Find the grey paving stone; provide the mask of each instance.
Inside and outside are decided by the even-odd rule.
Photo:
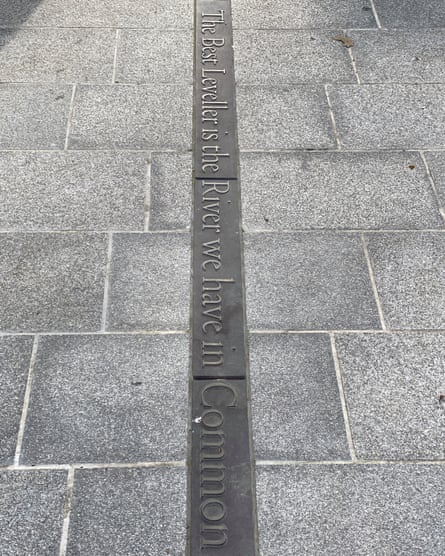
[[[140,0],[136,2],[125,0],[78,0],[74,3],[70,0],[16,0],[12,2],[8,0],[0,0],[0,25],[9,25],[14,26],[23,25],[30,26],[73,27],[108,27],[112,26],[121,27],[178,28],[191,28],[193,24],[193,7],[192,0],[177,0],[167,3],[162,0]]]
[[[377,152],[373,153],[241,153],[241,169],[243,208],[243,228],[251,231],[264,229],[279,230],[320,229],[326,228],[341,229],[441,228],[443,224],[435,197],[420,156],[416,153]]]
[[[357,83],[347,49],[340,43],[334,40],[335,36],[344,33],[339,31],[297,31],[275,30],[240,30],[234,32],[235,64],[237,82],[251,84],[305,83],[346,82]]]
[[[351,31],[347,34],[353,39],[354,45],[352,50],[356,64],[357,70],[362,82],[368,83],[396,82],[400,83],[445,82],[445,51],[442,46],[445,41],[445,31],[429,29],[428,32],[411,30],[406,32],[391,30],[365,31]]]
[[[183,86],[168,84],[159,84],[147,86],[121,85],[109,86],[79,86],[76,90],[76,94],[69,143],[69,147],[77,149],[100,148],[119,148],[164,150],[162,149],[183,150],[191,147],[191,121],[192,91],[191,86]]]
[[[327,101],[323,87],[306,85],[292,86],[271,86],[265,87],[241,85],[237,89],[237,103],[239,142],[241,149],[274,149],[327,148],[334,147],[335,143]]]
[[[252,329],[292,329],[296,330],[363,329],[380,328],[365,259],[359,237],[353,235],[321,233],[298,233],[264,234],[245,234],[245,259],[247,290],[246,294],[248,323]]]
[[[255,454],[258,459],[273,460],[350,460],[334,365],[328,336],[319,334],[285,335],[252,334],[249,341],[253,431]]]
[[[408,0],[392,2],[388,2],[384,0],[374,0],[375,4],[381,23],[384,27],[401,28],[424,28],[445,27],[445,12],[442,0],[429,0],[425,2],[421,0]]]
[[[343,378],[344,389],[354,444],[358,457],[363,459],[422,460],[445,459],[445,334],[433,333],[399,334],[347,334],[336,337],[336,345]]]
[[[443,116],[445,105],[445,85],[423,84],[383,84],[362,86],[328,85],[336,123],[342,145],[348,148],[388,148],[424,148],[445,146],[445,120]]]
[[[112,76],[116,32],[111,29],[46,29],[16,29],[12,30],[0,29],[0,65],[2,69],[0,79],[3,82],[55,81],[60,82],[111,82]]]
[[[156,83],[192,82],[193,60],[193,31],[126,30],[122,30],[120,34],[116,72],[116,82],[145,83]]]
[[[191,154],[163,153],[153,153],[152,157],[150,187],[151,196],[149,226],[150,230],[186,229],[190,228],[191,221],[192,165]]]
[[[429,167],[441,202],[443,207],[445,204],[445,152],[426,152],[425,156]]]
[[[256,0],[237,0],[232,7],[233,19],[235,28],[311,28],[376,27],[369,0],[351,0],[347,2],[340,0],[321,0],[314,2],[303,0],[296,2],[292,0],[263,0],[260,10]]]
[[[0,473],[0,489],[2,496],[2,502],[0,506],[0,543],[2,556],[21,556],[54,555],[58,554],[62,529],[67,475],[66,471],[10,471]]]
[[[147,178],[148,156],[143,153],[114,152],[0,152],[0,189],[2,193],[2,202],[0,206],[0,229],[7,230],[112,230],[143,230],[144,216],[144,205],[147,187]]]
[[[152,329],[159,330],[170,329],[175,330],[188,328],[189,322],[190,246],[190,235],[185,233],[115,234],[113,244],[113,252],[111,269],[109,306],[107,327],[111,330],[141,330]]]
[[[15,85],[0,84],[0,149],[53,149],[64,148],[69,108],[72,91],[71,87],[59,85]]]
[[[417,556],[421,554],[439,556],[445,552],[445,538],[443,528],[445,516],[445,503],[442,491],[445,478],[445,467],[432,465],[303,465],[294,467],[275,467],[257,468],[257,489],[261,556],[292,556],[296,554],[319,555],[353,555],[370,556],[387,554]]]
[[[26,385],[33,343],[33,337],[7,337],[0,337],[0,465],[8,465],[13,463]]]
[[[66,331],[99,330],[101,322],[107,247],[107,236],[99,234],[60,234],[54,233],[18,234],[0,234],[0,251],[2,255],[0,262],[0,329],[4,331],[21,332]]]
[[[188,336],[116,335],[79,336],[47,336],[40,339],[22,450],[22,461],[26,463],[114,462],[164,461],[185,458],[187,427],[187,388]]]
[[[68,555],[75,556],[89,554],[108,556],[112,554],[124,554],[129,556],[156,555],[181,556],[185,555],[186,523],[186,473],[184,468],[159,468],[155,469],[118,469],[84,470],[76,472],[68,545]]]
[[[387,326],[391,328],[412,328],[416,329],[445,328],[445,233],[425,233],[381,234],[367,236],[368,248],[375,274],[377,289],[380,297]]]

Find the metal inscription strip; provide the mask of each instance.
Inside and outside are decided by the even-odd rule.
[[[252,454],[248,407],[247,360],[240,226],[240,195],[234,73],[230,0],[195,0],[194,164],[192,344],[191,370],[192,378],[192,429],[191,434],[189,555],[257,556]]]

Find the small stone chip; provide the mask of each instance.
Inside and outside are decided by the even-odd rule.
[[[334,37],[334,40],[337,41],[342,42],[343,45],[347,48],[351,48],[354,44],[352,39],[346,36],[340,35],[338,35]]]

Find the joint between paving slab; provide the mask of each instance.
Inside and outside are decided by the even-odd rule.
[[[361,83],[360,76],[359,76],[357,67],[353,52],[353,48],[347,48],[353,71],[358,85],[362,84]],[[347,36],[349,30],[345,29],[344,32],[345,36]]]
[[[370,2],[373,14],[378,28],[381,29],[382,27],[380,20],[375,4],[374,0],[370,0]]]
[[[23,403],[22,412],[20,421],[15,454],[14,459],[14,465],[19,465],[20,461],[25,426],[30,399],[34,368],[38,350],[39,336],[35,334],[34,338],[30,360],[29,368]]]
[[[111,267],[112,253],[113,239],[113,233],[109,233],[108,245],[107,254],[107,258],[105,271],[104,290],[103,303],[102,314],[101,331],[106,332],[108,311],[109,297],[110,277]]]
[[[408,466],[413,465],[422,465],[441,466],[445,465],[445,460],[368,460],[358,459],[354,461],[346,460],[320,460],[316,461],[306,460],[256,460],[256,466],[261,467],[272,466],[277,467],[281,466],[285,467],[298,466],[331,466],[335,465],[342,466],[353,466],[376,465],[384,466],[385,465],[404,465]]]
[[[442,205],[438,191],[428,163],[425,156],[424,151],[419,151],[419,154],[422,160],[425,167],[428,178],[436,200],[438,205],[439,211],[445,223],[445,207]]]
[[[104,463],[99,462],[97,463],[91,462],[63,464],[44,464],[26,465],[20,464],[16,465],[0,466],[0,472],[15,471],[68,471],[72,469],[76,471],[83,470],[106,469],[127,469],[158,468],[172,467],[183,468],[187,465],[184,459],[167,461],[126,462],[120,463],[116,463],[108,462]]]
[[[364,234],[361,234],[361,239],[365,257],[368,269],[370,281],[378,311],[379,317],[383,331],[387,329],[384,317],[383,309],[381,303],[378,292],[372,263],[367,246]]]
[[[66,134],[64,146],[64,150],[66,151],[68,150],[69,138],[71,123],[74,107],[74,102],[76,90],[76,84],[73,84],[73,88],[71,97],[70,102],[68,116]]]
[[[63,522],[61,539],[59,552],[59,556],[66,556],[67,548],[69,525],[72,499],[73,495],[74,483],[74,468],[70,467],[68,472],[66,492],[66,496],[64,510],[64,518]]]
[[[118,52],[120,36],[120,29],[116,29],[115,41],[115,45],[113,61],[112,78],[110,83],[115,84],[116,80],[117,64]]]
[[[151,162],[149,162],[147,166],[146,181],[145,197],[144,206],[144,231],[147,232],[149,231],[150,212],[151,206],[151,202],[150,198],[151,192]]]

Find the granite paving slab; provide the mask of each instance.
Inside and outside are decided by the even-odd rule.
[[[276,86],[239,85],[237,89],[237,103],[239,144],[241,149],[291,149],[314,148],[322,149],[335,147],[335,142],[326,94],[323,87],[314,85]]]
[[[366,262],[359,236],[350,234],[310,233],[283,233],[277,234],[258,233],[245,235],[244,245],[245,253],[247,318],[250,329],[283,329],[306,330],[348,329],[372,329],[380,327]]]
[[[87,233],[83,234],[69,233],[15,233],[13,234],[0,234],[0,309],[0,330],[12,332],[77,331],[94,331],[100,329],[103,305],[105,272],[108,237],[102,234]]]
[[[256,459],[271,460],[345,460],[350,459],[346,438],[345,428],[329,337],[321,334],[282,335],[251,334],[249,339],[253,434]]]
[[[144,206],[147,188],[147,180],[148,156],[144,153],[112,152],[21,152],[0,152],[0,189],[2,193],[2,202],[0,206],[0,229],[7,230],[127,230],[143,230],[144,222]]]
[[[193,36],[192,31],[124,30],[120,32],[118,47],[115,82],[139,83],[191,83],[193,62],[192,58],[193,50]]]
[[[55,149],[64,148],[69,108],[72,92],[72,87],[60,85],[52,85],[0,84],[0,149]]]
[[[82,470],[76,472],[72,506],[67,554],[74,556],[89,554],[107,556],[111,554],[183,556],[185,552],[186,518],[186,468],[173,468],[165,467],[156,469],[112,469]]]
[[[185,458],[187,427],[187,385],[188,339],[186,335],[144,336],[105,335],[101,336],[78,335],[74,336],[50,336],[40,338],[23,443],[21,462],[28,464],[46,463],[166,461]]]
[[[393,229],[442,228],[443,224],[436,199],[421,158],[417,153],[388,152],[358,153],[241,153],[241,169],[244,229],[251,231],[260,230],[337,229]]]
[[[409,0],[390,2],[383,0],[374,0],[377,12],[382,25],[391,28],[430,28],[445,27],[445,12],[442,0],[428,0],[428,2],[420,0]]]
[[[110,83],[112,78],[116,32],[111,29],[0,29],[0,52],[1,82],[41,82],[45,81],[54,82],[73,82],[77,81],[86,82]]]
[[[381,149],[414,148],[445,147],[445,121],[443,114],[445,107],[445,85],[439,84],[380,84],[376,85],[327,85],[332,104],[334,116],[341,143],[345,148]]]
[[[412,233],[367,235],[366,240],[375,276],[378,293],[381,300],[385,320],[389,328],[438,329],[445,327],[445,234],[433,232],[429,233]]]
[[[428,152],[424,154],[431,172],[432,176],[442,207],[445,205],[445,152]]]
[[[445,333],[428,333],[400,334],[345,334],[335,338],[354,445],[358,457],[362,459],[411,460],[422,460],[445,459]]]
[[[191,153],[152,153],[150,181],[150,201],[149,230],[189,229],[191,221],[191,202],[192,186],[191,182],[192,170]]]
[[[296,2],[292,0],[263,0],[259,9],[256,0],[238,0],[233,2],[232,8],[234,28],[254,28],[258,29],[271,28],[281,29],[292,28],[332,28],[357,27],[363,28],[376,27],[376,23],[374,18],[369,0],[351,0],[347,2],[340,0],[321,0],[314,2],[307,0]]]
[[[77,86],[69,140],[69,149],[108,149],[121,148],[125,149],[182,150],[190,148],[191,140],[191,95],[192,91],[191,86],[160,84],[155,85],[137,86],[133,85],[107,86]]]
[[[332,82],[356,83],[356,79],[347,49],[340,43],[334,40],[335,36],[342,35],[342,31],[322,31],[258,30],[239,30],[234,32],[235,65],[237,82],[243,84],[325,83]]]
[[[0,507],[0,543],[2,556],[15,556],[54,555],[59,554],[59,549],[64,513],[65,496],[67,477],[67,471],[36,471],[16,471],[0,472],[0,488],[2,499]]]
[[[0,337],[0,465],[9,465],[13,463],[17,440],[29,368],[33,343],[33,337],[20,337]]]
[[[113,240],[113,252],[111,268],[107,330],[183,330],[189,327],[190,252],[190,237],[188,233],[115,234]]]
[[[363,83],[380,83],[384,82],[411,83],[433,82],[438,83],[445,81],[445,51],[443,47],[445,40],[445,31],[432,29],[427,32],[423,30],[415,30],[405,31],[395,30],[349,31],[348,35],[352,38],[354,45],[352,50],[358,75]]]
[[[293,556],[297,554],[337,555],[341,554],[371,556],[378,554],[402,554],[412,556],[423,554],[438,556],[445,551],[445,537],[443,527],[445,516],[445,502],[442,494],[445,472],[442,466],[424,465],[302,465],[285,467],[257,467],[257,486],[261,556]]]

